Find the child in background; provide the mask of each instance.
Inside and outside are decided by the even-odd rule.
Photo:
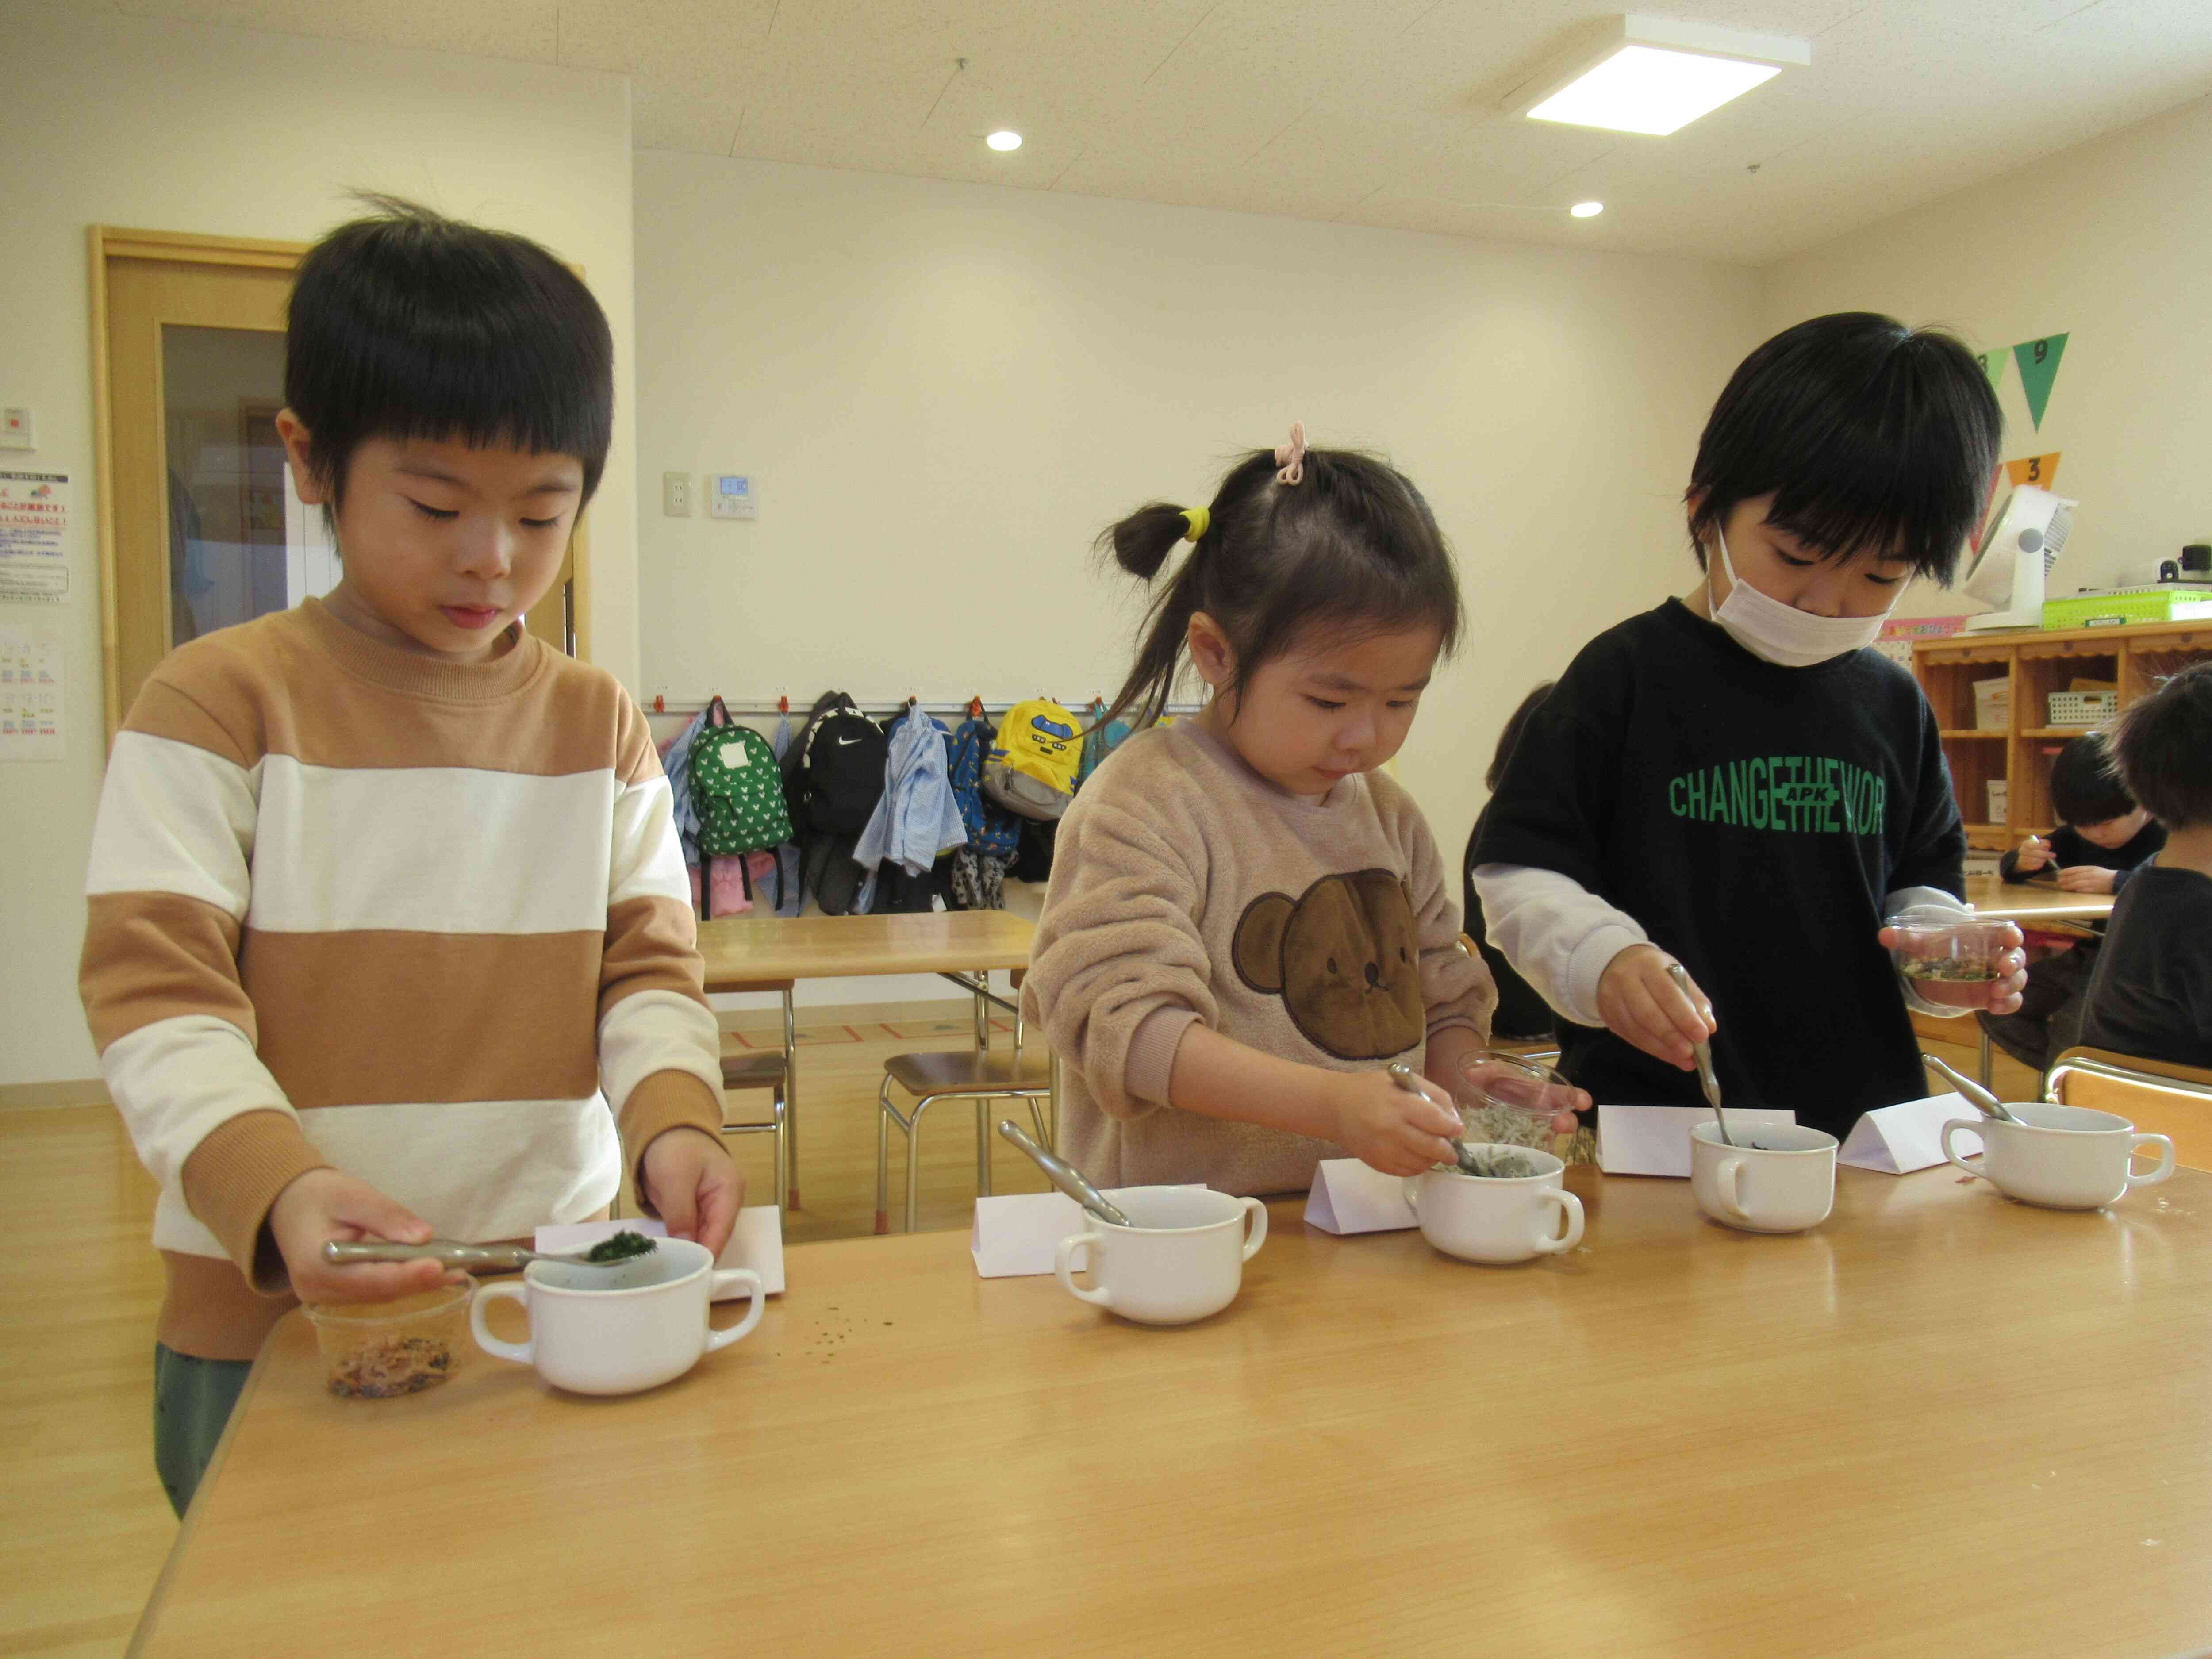
[[[1698,1105],[1692,1043],[1709,1035],[1725,1100],[1796,1109],[1799,1121],[1843,1137],[1863,1110],[1927,1095],[1917,1046],[1885,945],[1887,921],[1914,902],[1962,908],[1965,836],[1933,715],[1910,673],[1869,648],[1909,577],[1948,580],[1984,500],[2001,432],[1996,398],[1974,358],[1955,340],[1869,313],[1813,319],[1767,341],[1736,370],[1708,419],[1685,497],[1691,546],[1705,577],[1690,593],[1616,626],[1583,648],[1531,720],[1486,811],[1474,872],[1492,940],[1563,1016],[1561,1071],[1603,1102]],[[2025,969],[2015,950],[1993,1009],[2016,1009]],[[1678,959],[1694,978],[1686,994],[1668,973]]]
[[[327,599],[202,637],[173,653],[145,684],[112,746],[94,835],[81,988],[107,1085],[160,1191],[153,1231],[168,1273],[155,1347],[156,1468],[181,1516],[266,1332],[295,1301],[381,1301],[436,1285],[438,1264],[331,1266],[319,1255],[328,1240],[506,1240],[605,1212],[627,1169],[674,1233],[720,1251],[743,1195],[720,1138],[719,1032],[708,1005],[670,795],[642,716],[612,676],[558,654],[520,625],[556,578],[575,520],[599,483],[612,428],[612,343],[604,314],[580,281],[537,245],[377,198],[378,214],[336,230],[302,260],[289,304],[282,434],[302,499],[327,505],[344,572]]]
[[[2053,871],[2057,885],[2066,891],[2118,894],[2132,872],[2166,843],[2166,830],[2128,793],[2103,732],[2091,732],[2069,740],[2053,763],[2050,788],[2053,812],[2060,822],[2050,840],[2031,836],[2001,860],[2000,874],[2007,883],[2023,884],[2040,872]],[[2094,968],[2100,940],[2090,938],[2032,963],[2021,1009],[2009,1016],[1978,1015],[1981,1024],[2000,1048],[2039,1072],[2077,1038],[2087,984]],[[2106,926],[2100,921],[2093,931],[2102,936]]]
[[[1193,546],[1152,611],[1139,658],[1113,705],[1139,728],[1093,775],[1065,817],[1024,993],[1064,1062],[1061,1151],[1102,1186],[1197,1182],[1239,1195],[1304,1189],[1320,1160],[1347,1151],[1389,1174],[1412,1175],[1449,1158],[1461,1120],[1446,1103],[1463,1061],[1482,1050],[1495,993],[1479,959],[1462,951],[1447,867],[1418,808],[1382,767],[1401,746],[1437,659],[1457,641],[1463,623],[1455,565],[1426,502],[1408,480],[1381,462],[1351,452],[1306,449],[1298,428],[1288,447],[1249,454],[1225,476],[1209,507],[1146,506],[1101,537],[1123,569],[1152,581],[1179,541]],[[1188,651],[1214,696],[1199,718],[1153,730]],[[1436,1082],[1433,1096],[1400,1089],[1383,1068],[1401,1060]]]
[[[2138,867],[2121,889],[2088,991],[2081,1039],[2087,1045],[2141,1058],[2202,1068],[2212,1067],[2212,663],[2198,663],[2120,715],[2112,744],[2120,774],[2135,798],[2166,828],[2166,842],[2152,862]]]
[[[1474,855],[1483,833],[1484,814],[1478,815],[1462,862],[1463,925],[1491,973],[1499,997],[1492,1025],[1493,1037],[1513,1039],[1551,1038],[1555,1033],[1554,1016],[1549,1005],[1518,973],[1489,939],[1474,878]],[[1485,787],[1494,794],[1515,748],[1532,714],[1550,693],[1555,682],[1545,680],[1532,690],[1508,719],[1500,733],[1485,781]]]

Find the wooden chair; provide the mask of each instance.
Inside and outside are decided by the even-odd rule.
[[[894,1123],[906,1137],[905,1229],[911,1233],[917,1225],[919,1164],[918,1131],[925,1112],[940,1099],[970,1099],[976,1103],[977,1195],[992,1194],[989,1102],[998,1098],[1026,1099],[1040,1144],[1052,1148],[1057,1127],[1058,1062],[1056,1057],[1024,1060],[1024,1021],[1016,1007],[1012,1056],[989,1052],[983,1000],[976,1002],[977,1042],[974,1050],[900,1054],[888,1059],[879,1096],[876,1233],[889,1232],[889,1136]],[[916,1097],[909,1113],[902,1115],[890,1102],[893,1085]]]
[[[2048,1102],[2110,1111],[2131,1120],[2138,1129],[2167,1135],[2174,1142],[2176,1162],[2199,1169],[2212,1169],[2212,1070],[2179,1066],[2087,1047],[2075,1047],[2060,1054],[2046,1076],[2045,1097]]]
[[[787,1091],[791,1061],[787,1049],[722,1055],[720,1061],[722,1087],[726,1095],[766,1089],[770,1094],[771,1120],[766,1122],[727,1121],[726,1109],[721,1131],[725,1137],[759,1133],[773,1135],[775,1197],[780,1212],[788,1209],[790,1169]]]

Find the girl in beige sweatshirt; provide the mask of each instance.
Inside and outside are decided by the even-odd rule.
[[[1483,1048],[1496,992],[1480,960],[1462,951],[1449,870],[1419,809],[1382,768],[1404,743],[1423,688],[1463,626],[1455,567],[1430,508],[1410,481],[1377,459],[1346,452],[1307,449],[1297,428],[1287,447],[1249,455],[1227,474],[1209,507],[1144,507],[1100,538],[1125,570],[1150,581],[1180,541],[1192,546],[1148,618],[1146,638],[1114,709],[1153,726],[1188,657],[1214,696],[1195,720],[1139,732],[1092,776],[1063,822],[1024,995],[1064,1062],[1062,1145],[1068,1156],[1102,1185],[1197,1182],[1240,1195],[1305,1188],[1319,1160],[1351,1152],[1385,1172],[1412,1175],[1449,1158],[1460,1119],[1446,1103],[1466,1060]],[[1439,1085],[1427,1096],[1396,1087],[1384,1068],[1401,1060]]]

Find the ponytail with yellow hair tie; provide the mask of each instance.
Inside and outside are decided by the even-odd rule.
[[[1182,514],[1188,526],[1184,539],[1194,545],[1202,540],[1210,526],[1210,509],[1205,506],[1183,509]]]

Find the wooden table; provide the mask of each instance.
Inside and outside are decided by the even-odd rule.
[[[752,1338],[655,1394],[607,1402],[553,1395],[528,1372],[479,1357],[450,1385],[397,1401],[332,1401],[299,1315],[277,1327],[145,1614],[133,1651],[150,1656],[288,1652],[876,1656],[2004,1656],[2164,1659],[2212,1643],[2212,1176],[2189,1170],[2103,1213],[2056,1213],[2015,1206],[1944,1169],[1899,1178],[1843,1170],[1836,1215],[1807,1236],[1736,1234],[1698,1219],[1686,1182],[1605,1178],[1580,1168],[1570,1178],[1591,1211],[1585,1252],[1504,1270],[1450,1262],[1409,1232],[1339,1239],[1305,1229],[1282,1203],[1237,1305],[1202,1326],[1161,1332],[1113,1322],[1042,1279],[977,1280],[961,1232],[799,1246],[787,1254],[790,1287]]]
[[[2079,922],[2109,918],[2115,902],[2113,895],[2065,891],[2051,883],[2007,884],[1996,876],[1974,876],[1966,879],[1966,899],[1984,916],[2012,921],[2027,927],[2051,921]]]
[[[786,1143],[788,1202],[799,1207],[798,1053],[793,986],[804,978],[938,974],[963,987],[975,1000],[975,1042],[980,1051],[988,1048],[986,1001],[1012,1008],[975,977],[994,969],[1012,970],[1017,988],[1028,963],[1035,926],[1028,919],[1002,911],[956,911],[880,915],[778,918],[750,915],[700,922],[697,939],[705,963],[704,985],[708,993],[775,993],[781,995],[786,1060]]]

